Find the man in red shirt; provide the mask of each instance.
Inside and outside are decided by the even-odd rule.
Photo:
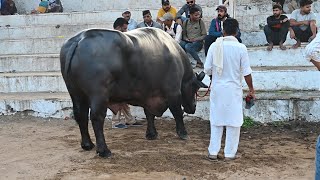
[[[267,24],[264,28],[264,32],[269,45],[267,48],[267,50],[271,51],[273,47],[273,45],[279,45],[280,49],[284,50],[287,48],[282,44],[285,42],[290,26],[289,20],[287,16],[283,15],[282,14],[282,6],[276,3],[273,7],[273,15],[268,17],[267,20]]]

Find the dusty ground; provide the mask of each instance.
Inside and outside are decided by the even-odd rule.
[[[242,129],[239,151],[242,157],[232,162],[225,162],[221,160],[217,162],[209,162],[204,158],[207,153],[207,148],[209,141],[209,122],[192,118],[186,118],[186,126],[190,136],[190,140],[184,141],[178,139],[175,133],[174,121],[170,121],[163,119],[157,119],[156,124],[159,135],[158,140],[149,141],[144,138],[146,126],[137,128],[130,128],[126,130],[110,129],[110,123],[106,123],[105,130],[108,145],[113,153],[113,157],[109,159],[103,159],[96,156],[94,151],[83,151],[80,147],[80,134],[77,126],[73,120],[49,119],[44,119],[25,116],[0,116],[0,179],[180,179],[252,179],[256,180],[263,179],[295,179],[300,180],[313,179],[314,173],[314,162],[316,137],[320,132],[320,124],[303,122],[277,123],[266,125],[261,125],[248,129]]]

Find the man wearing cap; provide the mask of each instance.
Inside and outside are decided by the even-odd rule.
[[[162,7],[163,8],[159,9],[157,16],[157,22],[161,24],[163,24],[163,20],[164,21],[162,18],[165,13],[169,13],[172,14],[172,15],[174,19],[176,18],[176,14],[177,12],[176,8],[172,7],[170,4],[169,0],[162,0]]]
[[[169,13],[165,13],[162,18],[163,18],[164,22],[163,24],[164,28],[164,31],[168,33],[171,37],[175,39],[177,43],[180,43],[182,36],[182,29],[181,25],[180,25],[174,21],[174,18],[171,13],[167,12]]]
[[[264,31],[267,41],[269,45],[267,48],[268,51],[272,51],[273,45],[279,45],[281,50],[285,50],[286,48],[283,44],[286,40],[287,34],[289,30],[290,25],[288,17],[286,15],[282,15],[282,6],[278,4],[274,4],[276,5],[273,5],[273,15],[268,17],[267,20],[267,24],[264,28]]]
[[[131,13],[130,11],[126,11],[122,13],[123,18],[127,20],[129,24],[128,25],[128,31],[132,30],[137,28],[137,22],[133,19],[131,17]]]
[[[222,25],[224,21],[228,18],[230,18],[230,16],[228,15],[226,6],[222,5],[219,5],[216,9],[218,12],[218,16],[211,21],[211,25],[210,26],[208,35],[206,36],[204,45],[205,55],[207,55],[208,50],[211,44],[216,41],[216,39],[223,36],[222,29],[223,31],[223,27]],[[241,44],[242,40],[240,39],[241,33],[240,34],[240,29],[238,29],[236,37]]]
[[[189,18],[190,14],[190,8],[197,7],[195,8],[199,9],[201,16],[200,14],[200,18],[202,18],[202,8],[198,5],[197,5],[195,0],[186,0],[186,4],[182,6],[180,10],[177,13],[176,20],[177,18],[176,22],[182,25],[185,20]],[[185,14],[185,17],[181,15]]]
[[[162,29],[162,26],[158,23],[153,21],[152,19],[151,12],[149,10],[145,10],[141,13],[143,14],[143,19],[144,21],[138,24],[137,28],[146,27],[153,27],[157,28]]]

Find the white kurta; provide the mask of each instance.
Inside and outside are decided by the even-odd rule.
[[[215,57],[214,55],[217,44],[216,42],[211,45],[209,49],[204,67],[204,70],[207,75],[212,75],[213,77],[211,85],[210,100],[210,120],[212,125],[219,126],[225,126],[240,127],[243,123],[243,102],[242,81],[242,77],[248,75],[252,73],[250,66],[247,49],[246,46],[238,42],[232,41],[223,41],[223,67],[221,76],[218,75],[216,68],[213,63]]]
[[[320,33],[317,33],[316,37],[306,46],[304,54],[305,57],[308,61],[313,60],[319,62],[320,62]]]

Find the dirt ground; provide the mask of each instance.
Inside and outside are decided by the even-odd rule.
[[[113,154],[112,158],[104,159],[96,156],[95,151],[83,151],[80,146],[80,135],[78,127],[74,120],[46,119],[20,115],[13,116],[0,116],[0,179],[137,179],[175,179],[179,180],[188,179],[250,179],[254,180],[265,179],[295,179],[300,180],[313,179],[314,173],[315,144],[317,136],[320,132],[320,124],[303,122],[275,123],[259,125],[249,129],[242,129],[239,151],[241,158],[231,162],[225,162],[221,159],[217,162],[211,162],[205,159],[210,133],[209,122],[189,117],[185,118],[186,126],[190,137],[188,141],[179,140],[175,132],[175,124],[173,120],[163,119],[156,119],[156,125],[159,135],[158,140],[150,141],[145,139],[146,122],[142,120],[144,127],[133,127],[125,130],[121,129],[111,129],[110,121],[105,124],[106,141]],[[90,132],[93,138],[93,131],[90,125]]]

